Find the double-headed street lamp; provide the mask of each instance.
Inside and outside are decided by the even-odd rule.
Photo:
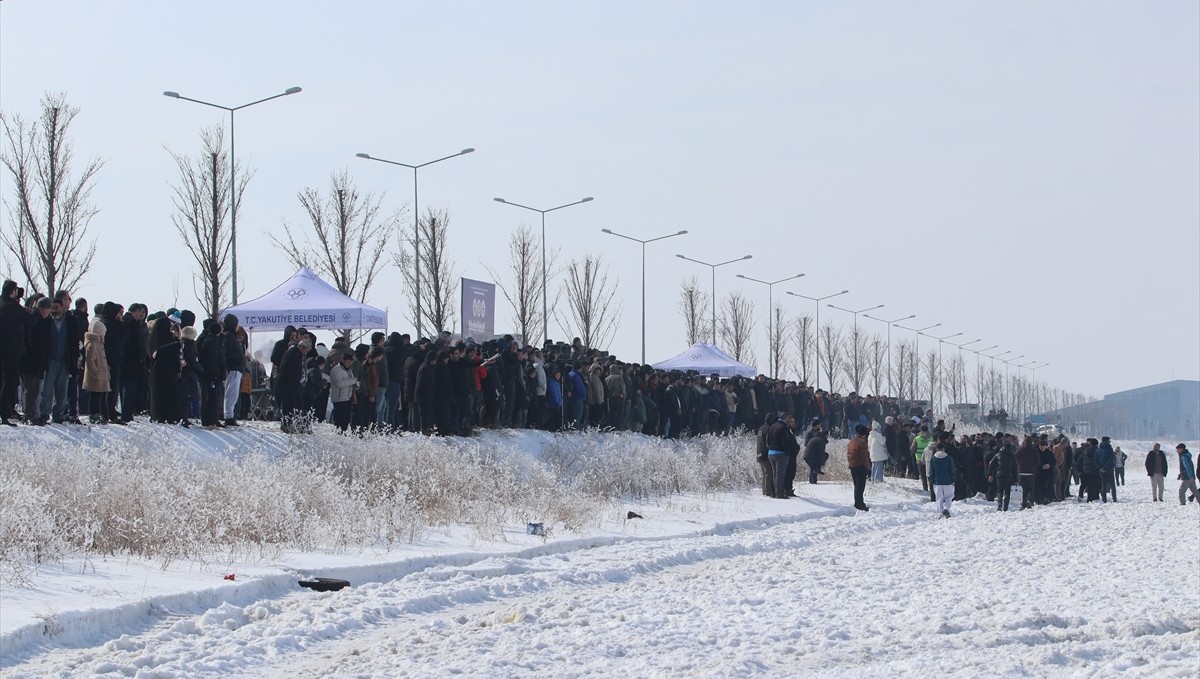
[[[290,87],[283,92],[242,105],[231,107],[183,96],[174,91],[164,91],[163,95],[174,99],[188,101],[230,112],[230,235],[231,249],[231,270],[232,304],[236,305],[238,301],[237,270],[237,247],[236,210],[238,199],[235,180],[235,137],[234,132],[235,112],[248,107],[278,98],[298,93],[303,89],[299,87]]]
[[[707,266],[712,270],[712,342],[715,347],[716,343],[716,331],[715,312],[716,306],[715,271],[718,267],[737,262],[751,259],[752,255],[747,255],[734,259],[714,264],[687,257],[681,254],[677,254],[676,257],[682,259]]]
[[[767,285],[769,292],[768,319],[768,352],[769,364],[768,368],[772,373],[772,378],[777,378],[777,371],[778,367],[774,363],[774,353],[771,349],[771,345],[773,340],[773,286],[776,284],[800,278],[806,275],[801,273],[770,282],[765,281],[739,274],[736,276],[745,280],[756,282]]]
[[[585,197],[579,200],[547,209],[540,209],[513,202],[496,196],[493,201],[536,212],[541,215],[542,270],[543,276],[541,282],[543,301],[543,343],[549,339],[548,330],[547,275],[545,229],[545,215],[550,212],[592,201],[594,197]],[[523,338],[527,344],[529,338]]]
[[[960,336],[964,333],[962,332],[956,333],[940,337],[929,335],[925,336],[938,340],[938,373],[939,377],[943,370],[942,351],[942,345],[945,340]],[[935,389],[933,384],[931,384],[931,400],[941,389]],[[940,404],[936,404],[939,409],[940,411]]]
[[[883,322],[887,325],[888,366],[888,386],[891,397],[896,398],[893,382],[892,361],[892,354],[890,344],[890,332],[892,325],[902,321],[908,320],[916,317],[915,314],[893,320],[887,320],[875,317],[864,313],[864,317]]]
[[[421,266],[419,244],[420,245],[418,187],[418,170],[423,167],[446,160],[474,152],[475,148],[466,148],[456,153],[420,164],[411,164],[375,157],[365,153],[357,153],[356,157],[408,168],[413,170],[414,192],[414,283],[416,302],[416,328],[417,338],[422,336],[421,290],[420,285],[420,270]]]
[[[641,362],[644,366],[646,362],[646,309],[645,294],[646,290],[645,283],[645,244],[657,241],[687,234],[688,230],[681,230],[674,233],[661,236],[645,240],[618,233],[604,227],[601,232],[614,236],[636,242],[641,244],[642,264],[642,280],[641,299],[642,307],[641,330]]]
[[[857,319],[858,315],[868,311],[876,310],[885,306],[883,303],[876,306],[862,309],[857,311],[848,309],[831,304],[827,304],[828,307],[832,308],[853,314],[854,318],[854,330],[857,335]]]
[[[916,359],[916,364],[913,368],[913,387],[911,396],[913,401],[917,400],[917,386],[919,378],[920,357],[919,348],[919,337],[926,331],[943,325],[939,322],[919,329],[898,325],[896,326],[902,329],[912,331],[916,333],[914,351]]]
[[[817,389],[820,390],[820,328],[819,315],[820,303],[825,300],[845,294],[850,290],[844,290],[839,292],[817,298],[799,294],[788,290],[787,294],[806,299],[816,302],[816,347],[815,358],[817,385]]]

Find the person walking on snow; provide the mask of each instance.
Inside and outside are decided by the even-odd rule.
[[[1114,463],[1115,479],[1116,485],[1125,486],[1125,463],[1128,456],[1121,450],[1120,446],[1116,446],[1114,450]]]
[[[954,460],[946,453],[944,443],[938,442],[930,462],[929,477],[936,496],[936,508],[945,519],[950,517],[949,510],[954,497],[954,484],[957,472]]]
[[[868,429],[861,424],[855,426],[855,436],[849,441],[847,449],[847,458],[848,466],[852,476],[854,489],[854,508],[862,511],[869,511],[869,507],[865,504],[863,495],[870,468],[870,457],[867,439]]]
[[[1156,502],[1163,501],[1164,485],[1164,480],[1168,469],[1166,456],[1159,443],[1155,443],[1152,450],[1147,453],[1145,465],[1147,473],[1151,480],[1152,492],[1152,501]]]
[[[1192,456],[1185,444],[1181,443],[1175,447],[1179,456],[1180,470],[1179,478],[1181,482],[1179,492],[1179,499],[1181,506],[1189,502],[1196,501],[1197,495],[1197,478]],[[1189,489],[1192,494],[1187,495]]]
[[[1111,445],[1109,437],[1103,436],[1096,450],[1095,460],[1101,483],[1101,498],[1104,503],[1108,502],[1107,496],[1111,493],[1113,502],[1117,502],[1115,480],[1115,453]]]

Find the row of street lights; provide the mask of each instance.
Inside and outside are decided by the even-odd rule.
[[[231,269],[232,303],[238,304],[235,155],[234,136],[235,113],[239,110],[301,92],[301,87],[291,87],[282,92],[238,106],[229,106],[184,96],[174,91],[163,91],[164,96],[228,111],[230,115],[230,183]],[[356,157],[411,169],[413,173],[414,211],[414,275],[416,302],[416,336],[422,336],[422,324],[420,278],[420,245],[418,183],[418,170],[427,166],[474,152],[475,148],[464,148],[459,152],[422,163],[412,164],[373,156],[367,153],[357,153]],[[826,306],[854,315],[855,334],[859,315],[887,324],[888,368],[888,389],[894,393],[890,335],[892,326],[916,332],[918,357],[920,335],[939,341],[938,357],[940,363],[943,342],[958,347],[961,356],[962,349],[982,340],[978,339],[959,344],[945,341],[960,336],[962,332],[938,337],[924,334],[942,324],[938,323],[921,328],[909,328],[898,323],[915,318],[915,314],[891,320],[882,319],[865,313],[883,308],[883,304],[856,310],[830,304]],[[545,218],[548,213],[593,201],[591,196],[547,209],[537,208],[496,197],[496,202],[539,213],[541,217],[543,339],[548,338],[548,314]],[[650,243],[687,234],[687,229],[649,239],[641,239],[604,228],[602,233],[639,243],[642,251],[641,334],[641,363],[646,363],[645,246]],[[712,281],[712,343],[716,345],[716,268],[751,259],[751,254],[713,264],[677,253],[677,258],[710,267]],[[819,297],[812,297],[790,291],[786,294],[816,302],[816,364],[817,388],[820,389],[820,306],[823,301],[849,293],[849,289]],[[738,274],[739,278],[768,286],[768,348],[773,338],[773,286],[803,277],[803,272],[773,281],[768,281]],[[976,351],[977,369],[981,354],[992,361],[994,371],[994,360],[1013,352],[1009,351],[989,356],[984,353],[993,347]],[[1032,362],[1017,365],[1018,369],[1030,368],[1036,384],[1036,371],[1049,365]],[[773,353],[769,358],[769,370],[774,378],[779,376]],[[1025,357],[1021,356],[1001,360],[1006,366],[1005,375],[1007,380],[1008,366]]]

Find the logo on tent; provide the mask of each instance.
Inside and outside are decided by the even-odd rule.
[[[692,352],[694,353],[690,354],[689,358],[693,360],[699,360],[702,356],[702,354],[698,352]]]
[[[307,290],[302,288],[298,288],[296,289],[289,290],[286,294],[288,297],[294,300],[307,296]]]
[[[351,318],[351,317],[350,313],[343,313],[342,318],[343,316],[343,322],[347,322],[346,323],[350,322]]]

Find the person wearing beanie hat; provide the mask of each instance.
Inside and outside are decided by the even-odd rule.
[[[863,511],[869,511],[869,507],[865,503],[863,495],[870,468],[870,457],[867,439],[868,429],[860,424],[855,427],[855,436],[848,442],[847,453],[847,463],[852,476],[854,491],[854,508]]]

